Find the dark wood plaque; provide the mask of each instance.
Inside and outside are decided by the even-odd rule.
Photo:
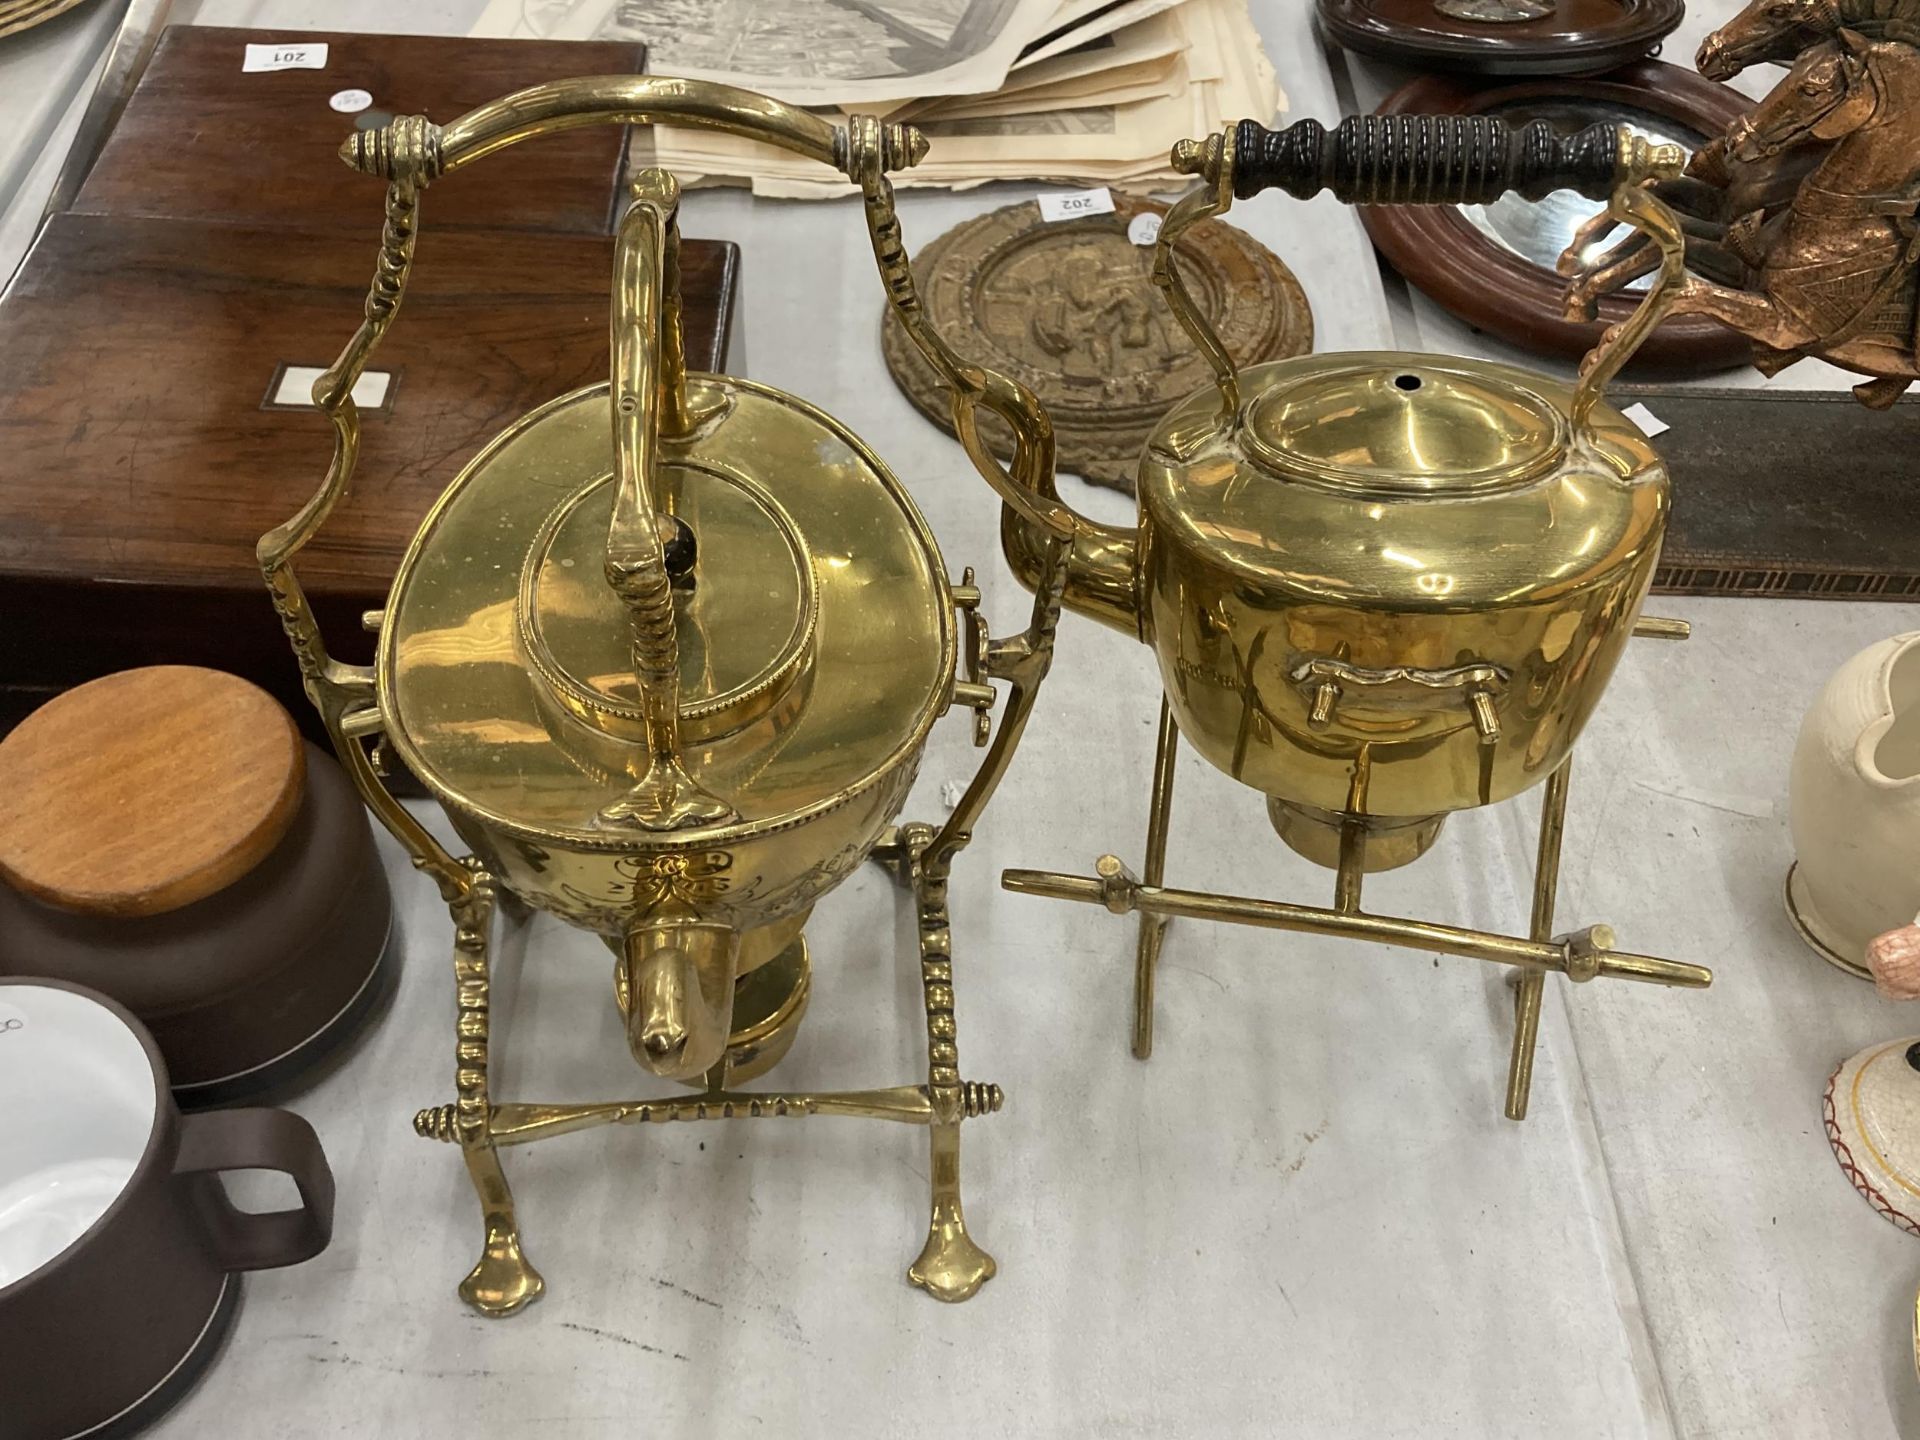
[[[1674,507],[1654,586],[1664,593],[1892,600],[1920,600],[1920,487],[1912,458],[1920,452],[1920,397],[1902,400],[1887,412],[1868,412],[1847,392],[1719,389],[1662,385],[1615,385],[1608,400],[1621,407],[1639,401],[1669,427],[1651,441],[1670,466]]]
[[[174,26],[163,32],[152,59],[74,203],[76,211],[328,228],[379,227],[382,184],[347,169],[335,152],[356,127],[381,124],[398,114],[423,114],[441,123],[523,87],[578,75],[641,73],[645,47],[633,44],[557,42]],[[457,225],[610,233],[627,139],[624,127],[598,126],[516,147],[434,183],[421,205],[426,233]],[[328,45],[326,68],[242,73],[245,46],[290,40]],[[350,115],[331,108],[330,97],[355,88],[372,95],[371,107]]]
[[[292,514],[318,486],[331,452],[331,428],[318,411],[266,403],[281,365],[327,366],[359,323],[378,245],[377,225],[323,232],[120,215],[65,214],[51,220],[0,308],[0,684],[10,687],[12,719],[50,692],[119,668],[174,661],[237,671],[279,696],[304,722],[312,713],[253,559],[257,537]],[[403,549],[432,501],[489,437],[548,398],[605,378],[612,237],[460,228],[436,232],[428,223],[402,313],[372,362],[393,377],[385,404],[366,412],[356,488],[298,563],[331,647],[345,660],[371,659],[359,615],[381,605]],[[690,363],[699,370],[723,368],[737,254],[733,245],[689,239],[681,246]]]
[[[1538,6],[1442,3],[1432,0],[1318,0],[1318,19],[1326,35],[1341,46],[1416,69],[1461,71],[1487,75],[1529,76],[1584,74],[1610,69],[1646,56],[1684,19],[1684,0],[1556,0],[1543,15]],[[1483,19],[1469,16],[1534,14],[1537,18]]]
[[[1597,322],[1569,322],[1563,313],[1567,279],[1504,245],[1471,222],[1459,207],[1442,205],[1358,206],[1360,216],[1376,246],[1398,272],[1442,307],[1470,325],[1537,352],[1575,358],[1592,349],[1606,327],[1624,321],[1638,305],[1638,293],[1603,296]],[[1448,76],[1420,76],[1387,97],[1377,114],[1498,114],[1516,124],[1542,117],[1571,132],[1590,121],[1650,118],[1690,145],[1719,133],[1746,113],[1752,103],[1739,92],[1678,66],[1643,59],[1603,75],[1528,81],[1491,87]],[[1667,319],[1634,356],[1632,374],[1675,375],[1727,369],[1749,363],[1753,349],[1745,337],[1714,319],[1691,314]]]
[[[1154,249],[1128,236],[1136,216],[1164,214],[1166,206],[1116,196],[1114,213],[1061,222],[1043,222],[1033,201],[1023,201],[961,223],[924,247],[914,258],[922,300],[933,327],[963,359],[1007,374],[1033,391],[1048,409],[1056,430],[1058,469],[1131,494],[1144,440],[1169,408],[1208,382],[1212,373],[1150,280]],[[1231,224],[1214,223],[1191,230],[1179,246],[1186,282],[1236,361],[1242,366],[1305,353],[1313,347],[1313,315],[1299,282],[1279,259]],[[890,372],[918,409],[951,433],[948,395],[889,307],[883,322],[883,350]],[[1012,433],[991,416],[982,419],[981,432],[1004,459],[1012,454]]]

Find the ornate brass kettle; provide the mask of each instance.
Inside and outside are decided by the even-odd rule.
[[[1174,148],[1174,164],[1204,183],[1171,210],[1158,238],[1153,278],[1216,373],[1216,383],[1176,406],[1152,432],[1139,462],[1137,527],[1123,530],[1078,518],[1064,603],[1147,641],[1159,661],[1164,700],[1146,885],[1104,856],[1098,878],[1008,872],[1010,888],[1145,912],[1137,969],[1135,1053],[1150,1053],[1153,973],[1165,917],[1179,912],[1354,935],[1493,959],[1527,969],[1508,1113],[1524,1115],[1540,970],[1706,984],[1701,968],[1611,953],[1607,933],[1549,940],[1552,882],[1569,752],[1638,620],[1668,515],[1667,472],[1639,429],[1602,400],[1603,388],[1674,300],[1683,262],[1680,226],[1644,183],[1677,173],[1684,155],[1607,124],[1561,139],[1542,121],[1515,131],[1493,117],[1370,117],[1270,132],[1252,122]],[[1486,202],[1511,189],[1536,198],[1566,185],[1610,199],[1615,215],[1651,235],[1667,261],[1659,286],[1588,358],[1577,387],[1502,365],[1445,356],[1373,353],[1304,356],[1238,371],[1179,277],[1176,244],[1189,226],[1273,185],[1305,198],[1327,188],[1342,200],[1397,203]],[[1534,936],[1523,942],[1359,913],[1362,874],[1411,862],[1432,843],[1447,812],[1504,799],[1552,776]],[[1267,796],[1273,825],[1292,848],[1339,871],[1332,912],[1161,890],[1174,742],[1183,733],[1213,765]],[[1040,579],[1053,535],[1009,508],[1001,529],[1008,562],[1028,584]]]
[[[970,576],[951,584],[934,539],[904,488],[857,436],[801,399],[733,376],[687,374],[679,323],[675,181],[646,170],[618,227],[611,312],[611,381],[562,396],[510,425],[464,468],[423,521],[396,573],[371,670],[328,658],[292,563],[347,490],[358,449],[354,384],[398,309],[413,258],[421,192],[432,178],[522,140],[589,123],[689,124],[754,136],[838,167],[864,186],[885,275],[896,296],[912,294],[884,171],[916,163],[926,145],[916,131],[860,119],[844,129],[758,95],[700,82],[612,76],[533,87],[439,127],[418,116],[354,135],[341,152],[349,165],[389,180],[385,234],[364,323],[314,392],[336,431],[333,464],[314,499],[260,543],[260,563],[326,727],[368,803],[439,885],[455,916],[460,1007],[456,1103],[420,1112],[418,1130],[462,1146],[487,1218],[487,1250],[460,1293],[485,1314],[510,1314],[541,1291],[525,1257],[495,1147],[604,1123],[749,1115],[853,1114],[929,1125],[933,1139],[933,1222],[913,1279],[943,1299],[965,1299],[994,1269],[966,1234],[958,1192],[958,1122],[1000,1104],[998,1088],[960,1081],[953,1023],[945,876],[1009,762],[1048,664],[1066,547],[1056,544],[1026,633],[991,642]],[[813,904],[878,849],[905,871],[919,903],[930,1059],[926,1084],[829,1095],[738,1091],[786,1052],[812,986],[802,928]],[[613,990],[634,1059],[652,1075],[704,1085],[704,1095],[590,1105],[499,1105],[488,1087],[488,930],[496,882],[521,900],[602,935],[616,954]],[[987,745],[994,679],[1011,682],[1005,718],[977,774],[945,826],[895,826],[935,720],[954,706],[974,711],[976,744]],[[1052,435],[1035,399],[1010,381],[958,367],[921,331],[960,409],[991,408],[1021,436],[1012,476],[976,448],[995,485],[1012,494],[1051,488]],[[434,795],[471,855],[455,860],[385,789],[366,747],[380,736]]]

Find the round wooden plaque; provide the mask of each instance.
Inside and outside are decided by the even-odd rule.
[[[1456,0],[1318,0],[1318,16],[1325,33],[1340,46],[1417,69],[1462,71],[1486,75],[1531,76],[1587,74],[1610,69],[1647,56],[1684,19],[1684,0],[1559,0],[1545,13],[1526,19],[1540,7],[1516,2],[1464,4]]]
[[[1536,205],[1511,196],[1491,207],[1419,206],[1359,206],[1360,216],[1376,246],[1403,276],[1446,310],[1475,327],[1539,353],[1575,358],[1593,348],[1606,326],[1626,320],[1641,299],[1638,290],[1602,297],[1597,322],[1580,324],[1562,318],[1566,280],[1554,271],[1549,254],[1580,216],[1602,208],[1600,203],[1560,194]],[[1524,82],[1489,88],[1444,76],[1422,76],[1393,93],[1376,113],[1500,114],[1516,125],[1541,117],[1570,130],[1598,120],[1629,121],[1694,147],[1745,114],[1750,102],[1738,92],[1681,67],[1645,59],[1603,75]],[[1633,359],[1632,373],[1678,375],[1739,367],[1752,358],[1748,339],[1714,319],[1688,315],[1665,320]]]
[[[922,248],[913,258],[920,293],[933,327],[963,359],[1007,374],[1034,391],[1054,419],[1060,470],[1132,494],[1135,468],[1148,433],[1172,405],[1211,381],[1211,371],[1150,281],[1154,247],[1129,238],[1129,227],[1138,215],[1163,215],[1166,206],[1117,196],[1115,213],[1062,222],[1042,222],[1034,201],[1021,202],[963,223]],[[1189,231],[1179,248],[1183,277],[1236,361],[1244,365],[1305,353],[1312,348],[1312,310],[1296,278],[1278,258],[1234,227],[1214,220]],[[947,394],[890,308],[883,321],[883,351],[892,376],[919,410],[951,433]],[[1002,458],[1012,454],[1011,435],[995,420],[983,419],[981,432]]]

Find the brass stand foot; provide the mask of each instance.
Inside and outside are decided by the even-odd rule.
[[[973,1242],[956,1210],[951,1223],[936,1221],[920,1254],[908,1271],[909,1281],[940,1301],[955,1304],[970,1298],[998,1271],[993,1258]]]
[[[908,1270],[908,1280],[942,1302],[955,1303],[969,1299],[997,1270],[996,1261],[973,1241],[967,1230],[959,1191],[959,1120],[935,1121],[930,1130],[933,1202],[928,1236],[920,1254]]]
[[[469,1172],[486,1212],[486,1241],[482,1257],[457,1288],[462,1301],[487,1318],[505,1318],[516,1313],[540,1297],[545,1288],[543,1277],[523,1255],[511,1198],[497,1154],[490,1143],[481,1148],[463,1148]]]

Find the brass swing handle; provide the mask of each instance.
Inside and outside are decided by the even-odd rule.
[[[871,247],[895,317],[948,392],[953,430],[975,467],[1002,500],[1019,518],[1064,542],[1089,535],[1095,530],[1058,499],[1055,478],[1055,438],[1050,417],[1029,389],[1007,376],[965,360],[933,329],[920,299],[898,218],[892,185],[886,177],[884,127],[872,117],[850,117],[845,171],[861,188]],[[978,412],[984,409],[1000,418],[1015,434],[1015,452],[1010,466],[1003,466],[979,434]],[[926,144],[917,130],[906,127],[919,146]]]
[[[341,146],[340,156],[351,168],[393,180],[409,178],[421,184],[521,141],[597,124],[662,125],[721,131],[777,146],[852,175],[847,131],[801,109],[738,87],[676,77],[616,75],[568,79],[526,88],[468,112],[443,127],[416,117],[400,117],[383,128],[357,132]],[[925,155],[926,142],[916,129],[895,124],[880,126],[876,136],[883,171],[909,168]]]
[[[1204,182],[1169,211],[1157,240],[1153,275],[1186,332],[1209,361],[1221,396],[1220,424],[1231,424],[1240,406],[1235,364],[1181,279],[1175,260],[1177,239],[1189,227],[1267,189],[1276,188],[1303,199],[1328,191],[1344,202],[1360,204],[1459,204],[1491,201],[1510,191],[1534,199],[1565,187],[1608,200],[1613,217],[1647,233],[1663,255],[1660,277],[1630,319],[1608,330],[1584,360],[1571,411],[1576,426],[1584,428],[1607,383],[1676,301],[1684,274],[1684,237],[1676,216],[1646,188],[1651,181],[1676,178],[1685,166],[1685,151],[1676,145],[1652,144],[1626,127],[1602,123],[1563,138],[1542,120],[1516,128],[1493,116],[1349,116],[1331,130],[1309,118],[1275,132],[1247,119],[1203,140],[1182,140],[1172,148],[1172,167]]]

